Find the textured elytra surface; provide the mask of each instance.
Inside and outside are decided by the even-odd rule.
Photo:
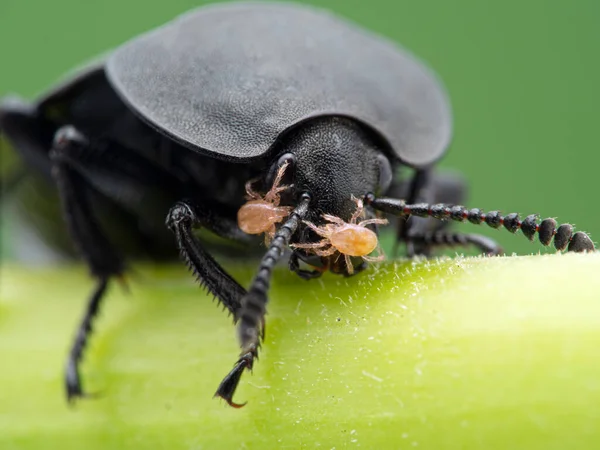
[[[267,341],[252,375],[246,374],[237,399],[250,401],[243,410],[234,410],[211,398],[216,385],[231,366],[231,353],[237,350],[232,323],[196,286],[183,267],[140,267],[127,296],[115,284],[103,309],[84,369],[90,390],[102,394],[69,410],[62,396],[61,373],[66,350],[90,284],[83,267],[36,270],[3,266],[0,288],[0,360],[4,363],[0,372],[0,448],[66,448],[272,448],[359,447],[370,448],[500,449],[597,448],[600,443],[597,408],[600,397],[600,375],[596,357],[600,333],[599,279],[600,255],[569,254],[511,258],[462,258],[426,261],[401,261],[376,265],[349,279],[330,275],[308,283],[283,269],[277,271],[269,306]],[[252,278],[253,264],[232,271],[245,284]]]
[[[107,63],[107,73],[113,85],[126,101],[148,121],[182,143],[232,158],[243,159],[264,155],[284,130],[309,117],[332,114],[345,115],[358,119],[380,132],[402,160],[411,165],[426,165],[440,157],[449,143],[451,132],[451,113],[443,88],[433,74],[419,61],[397,45],[323,11],[306,6],[257,2],[206,7],[191,12],[162,27],[134,39],[115,51]]]

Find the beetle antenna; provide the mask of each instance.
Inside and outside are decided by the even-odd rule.
[[[595,247],[593,242],[587,234],[580,231],[573,234],[573,226],[569,224],[558,225],[556,220],[552,218],[547,218],[538,223],[539,216],[535,214],[530,215],[521,221],[517,213],[512,213],[504,216],[498,211],[493,211],[486,213],[477,208],[469,209],[463,206],[440,203],[436,204],[421,203],[417,204],[407,204],[405,200],[389,198],[376,198],[374,194],[370,193],[364,196],[364,203],[377,210],[400,217],[413,215],[420,217],[428,217],[440,220],[451,220],[459,222],[467,221],[476,224],[486,223],[489,227],[498,229],[503,226],[507,230],[514,234],[520,229],[529,240],[533,242],[536,232],[542,245],[549,246],[554,240],[554,247],[559,251],[566,250],[575,252],[594,251]]]
[[[242,350],[239,358],[234,367],[225,377],[216,391],[215,396],[221,397],[230,405],[234,407],[241,407],[245,404],[236,404],[232,399],[244,369],[252,369],[254,360],[258,358],[258,349],[264,336],[267,296],[273,269],[278,261],[283,255],[299,225],[307,214],[311,196],[303,194],[299,204],[292,212],[287,220],[275,234],[266,253],[262,259],[257,273],[246,295],[242,298],[240,310],[238,316],[238,334]]]

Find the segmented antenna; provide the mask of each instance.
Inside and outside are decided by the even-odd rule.
[[[538,223],[539,216],[535,214],[527,216],[524,220],[520,220],[518,213],[512,213],[504,216],[498,211],[485,212],[477,208],[471,209],[459,205],[422,203],[416,204],[407,204],[404,200],[389,198],[377,198],[370,192],[364,199],[365,204],[377,210],[397,216],[407,216],[412,215],[420,217],[429,217],[441,220],[452,220],[458,222],[470,222],[474,224],[486,223],[489,227],[497,229],[503,226],[507,230],[514,234],[520,229],[529,240],[533,242],[536,232],[542,245],[548,246],[553,242],[556,250],[561,251],[566,250],[572,252],[594,251],[595,247],[593,242],[587,234],[580,231],[573,233],[573,226],[569,224],[563,224],[559,226],[555,219],[547,218]]]

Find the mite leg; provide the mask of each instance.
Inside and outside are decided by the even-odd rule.
[[[240,407],[244,405],[234,403],[232,399],[244,369],[251,370],[255,359],[257,358],[260,341],[264,331],[264,320],[266,312],[267,295],[274,266],[284,253],[285,249],[289,246],[291,238],[296,231],[300,223],[307,213],[310,197],[304,194],[299,205],[294,210],[287,220],[279,229],[275,235],[266,253],[262,258],[258,272],[255,277],[246,296],[242,297],[242,306],[239,314],[238,333],[241,349],[240,357],[232,370],[222,381],[215,394],[228,402],[231,406]]]

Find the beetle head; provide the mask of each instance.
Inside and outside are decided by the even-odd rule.
[[[316,242],[322,241],[323,236],[314,231],[318,228],[313,224],[322,224],[332,217],[337,221],[354,223],[357,219],[357,201],[369,192],[385,192],[392,182],[392,169],[389,160],[382,151],[373,135],[355,121],[344,117],[322,117],[301,124],[293,130],[281,141],[278,160],[274,165],[267,180],[267,185],[284,162],[289,162],[290,168],[286,174],[285,184],[294,186],[286,195],[298,198],[302,193],[308,193],[312,201],[303,223],[311,223],[312,227],[301,227],[296,238],[296,253],[299,259],[320,271],[325,270],[348,275],[364,267],[363,259],[336,251],[313,248]],[[284,198],[284,204],[294,204],[294,198]],[[360,202],[361,218],[363,210]]]
[[[280,145],[285,157],[293,159],[293,167],[290,174],[293,178],[294,192],[298,195],[307,191],[312,199],[308,220],[320,222],[323,213],[338,217],[346,221],[350,220],[357,206],[351,196],[361,197],[368,192],[378,192],[385,191],[391,182],[391,170],[389,162],[368,132],[355,121],[345,117],[322,117],[302,124],[287,135]]]

